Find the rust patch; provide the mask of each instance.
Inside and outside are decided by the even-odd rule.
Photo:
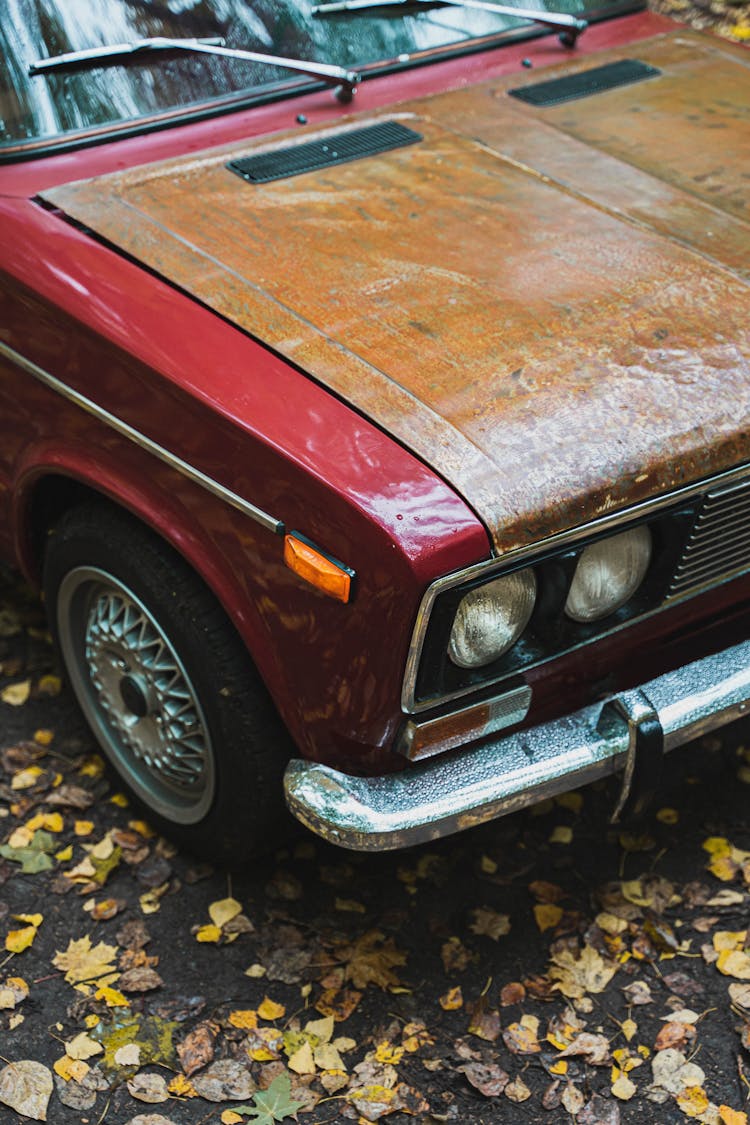
[[[46,198],[279,351],[375,420],[452,482],[482,516],[502,552],[642,498],[750,459],[750,305],[747,281],[750,235],[742,204],[750,153],[750,67],[740,50],[676,33],[637,45],[637,56],[663,70],[664,77],[543,111],[523,105],[504,94],[519,78],[424,99],[393,111],[425,136],[422,143],[375,158],[266,185],[248,186],[224,167],[229,159],[290,142],[288,135],[50,190]],[[585,61],[590,66],[635,53],[616,50]],[[555,68],[555,74],[583,68],[581,62]],[[358,125],[378,118],[347,119]]]

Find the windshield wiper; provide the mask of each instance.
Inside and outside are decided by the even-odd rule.
[[[542,25],[560,29],[559,38],[562,44],[569,47],[574,47],[578,37],[588,26],[588,22],[584,19],[566,13],[550,12],[543,10],[520,8],[493,3],[488,0],[334,0],[330,2],[314,5],[312,11],[314,15],[324,15],[345,12],[355,12],[387,7],[418,7],[449,6],[493,12],[536,22]]]
[[[222,38],[194,38],[176,39],[158,37],[138,40],[134,42],[86,49],[37,60],[28,67],[29,76],[66,71],[70,72],[114,65],[142,64],[155,54],[175,55],[185,52],[217,56],[283,68],[317,79],[334,88],[337,99],[345,103],[351,101],[360,77],[358,73],[337,66],[282,57],[225,47]]]

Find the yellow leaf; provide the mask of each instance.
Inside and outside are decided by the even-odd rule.
[[[57,833],[61,832],[64,826],[63,817],[58,811],[51,813],[38,813],[26,822],[26,827],[33,831],[40,828],[50,832]]]
[[[95,991],[95,999],[104,1001],[108,1007],[130,1007],[130,1001],[119,991],[108,986],[102,986]]]
[[[232,897],[228,897],[211,903],[208,908],[209,915],[213,924],[220,928],[242,912],[242,904]]]
[[[157,833],[143,820],[135,819],[128,822],[128,827],[142,836],[147,839],[153,838]]]
[[[630,1042],[634,1037],[638,1030],[637,1025],[632,1019],[627,1019],[620,1025],[627,1042]]]
[[[737,869],[736,865],[730,855],[722,855],[715,858],[708,864],[708,868],[715,877],[724,882],[728,882],[734,879]]]
[[[557,796],[555,800],[558,805],[567,809],[575,813],[579,813],[583,805],[583,797],[579,791],[571,791]]]
[[[110,797],[109,802],[120,808],[127,808],[129,804],[127,796],[121,792],[117,792]]]
[[[117,948],[102,942],[92,948],[89,936],[71,941],[64,952],[57,952],[52,961],[56,967],[66,971],[65,981],[74,984],[95,980],[113,974],[115,967],[113,960],[117,952]]]
[[[750,980],[750,954],[740,950],[722,950],[719,954],[716,964],[718,969],[722,974],[734,977],[739,980]]]
[[[220,928],[213,924],[205,924],[198,929],[195,935],[197,941],[201,943],[217,943],[221,940],[222,932]]]
[[[103,1052],[103,1046],[90,1038],[86,1032],[81,1032],[71,1040],[65,1043],[66,1054],[72,1059],[77,1060],[85,1060]]]
[[[386,1040],[380,1042],[377,1047],[375,1053],[375,1059],[380,1063],[388,1065],[397,1065],[403,1057],[405,1050],[403,1047],[397,1047]]]
[[[447,1011],[460,1009],[464,1004],[462,993],[460,985],[450,989],[442,996],[439,999],[440,1006]]]
[[[40,729],[35,731],[33,737],[34,741],[39,745],[45,747],[50,745],[54,738],[54,732],[48,729]]]
[[[17,772],[11,779],[11,789],[16,790],[21,790],[33,787],[43,771],[39,766],[30,766]]]
[[[708,1108],[710,1103],[705,1091],[701,1086],[694,1086],[687,1088],[677,1095],[676,1100],[682,1111],[687,1117],[697,1117],[705,1112]]]
[[[20,706],[26,703],[29,697],[31,688],[31,679],[6,686],[0,693],[0,698],[3,702],[12,706]],[[11,787],[16,788],[16,786]]]
[[[567,1074],[569,1062],[565,1059],[561,1059],[550,1065],[549,1070],[550,1073],[556,1075],[563,1075]]]
[[[139,904],[141,909],[144,914],[149,915],[159,911],[160,907],[160,900],[169,888],[169,880],[162,885],[144,893],[139,898]]]
[[[37,933],[37,927],[32,925],[21,929],[9,931],[5,941],[5,949],[12,953],[20,953],[27,949],[32,945]]]
[[[498,864],[490,856],[482,855],[480,859],[480,869],[482,873],[491,875],[496,873],[498,869]]]
[[[232,1110],[227,1109],[222,1112],[220,1119],[222,1125],[237,1125],[246,1120],[245,1118],[236,1113]]]
[[[13,919],[17,921],[23,922],[31,926],[38,928],[42,923],[43,919],[43,915],[39,913],[33,914],[16,914],[12,915]]]
[[[258,1016],[265,1020],[273,1020],[282,1018],[285,1014],[285,1007],[273,1001],[266,997],[259,1006],[257,1010]]]
[[[87,757],[79,770],[79,775],[90,777],[95,779],[101,776],[104,771],[104,761],[99,755],[94,754]]]
[[[365,906],[361,903],[355,900],[336,897],[335,902],[335,909],[342,912],[365,914],[366,910]]]
[[[292,1054],[288,1061],[288,1065],[289,1069],[300,1075],[310,1075],[316,1073],[316,1068],[310,1043],[306,1040],[299,1049]]]
[[[76,820],[74,824],[74,832],[77,837],[84,837],[90,835],[95,826],[94,822],[87,820]]]
[[[747,936],[747,930],[740,931],[719,931],[715,932],[712,939],[714,948],[717,952],[728,950],[741,950],[744,948]]]
[[[573,838],[573,831],[571,827],[566,825],[558,825],[553,830],[549,837],[549,842],[553,843],[566,845],[571,843]]]
[[[72,858],[73,852],[72,845],[68,845],[55,854],[56,859],[61,862],[67,862]]]
[[[554,928],[560,921],[563,915],[563,911],[561,907],[551,903],[536,903],[533,909],[536,922],[540,932],[544,932],[549,929]]]
[[[89,1013],[84,1019],[84,1024],[86,1028],[90,1030],[95,1027],[101,1022],[99,1016],[95,1013]]]
[[[725,1105],[719,1106],[719,1114],[723,1125],[748,1125],[748,1118],[746,1113],[741,1111],[736,1111]]]
[[[89,1064],[80,1059],[75,1059],[66,1054],[53,1063],[53,1068],[58,1075],[63,1078],[66,1082],[72,1080],[80,1082],[86,1075],[90,1069]]]
[[[253,1029],[257,1027],[257,1012],[254,1010],[235,1010],[230,1013],[229,1018],[229,1022],[231,1026],[242,1029]]]
[[[679,819],[679,811],[673,808],[665,807],[658,810],[656,814],[656,819],[662,823],[669,825],[674,825],[678,823]]]
[[[33,840],[34,836],[34,831],[27,826],[20,826],[13,831],[8,840],[8,843],[11,848],[21,848],[29,846]]]
[[[60,677],[52,674],[47,674],[40,677],[38,684],[38,691],[42,694],[50,696],[55,696],[59,695],[62,688],[62,683]]]
[[[702,843],[702,848],[712,856],[730,855],[732,846],[727,838],[720,837],[709,837]]]
[[[199,1096],[192,1084],[184,1074],[178,1073],[172,1078],[167,1087],[170,1094],[176,1097],[195,1097]]]
[[[258,963],[255,963],[245,970],[245,975],[254,979],[259,979],[266,975],[267,970],[264,966]]]

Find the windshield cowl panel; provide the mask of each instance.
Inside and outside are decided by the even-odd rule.
[[[553,30],[505,14],[438,4],[321,16],[312,16],[310,5],[287,0],[254,11],[242,0],[208,0],[180,3],[178,13],[145,2],[108,0],[5,0],[0,10],[0,161],[26,159],[62,148],[85,145],[304,94],[320,87],[315,77],[303,76],[260,62],[178,52],[178,57],[161,52],[139,57],[136,64],[31,75],[28,70],[36,61],[62,54],[163,37],[222,40],[230,48],[359,71],[368,77],[458,55],[466,58],[489,47],[540,36],[533,48],[562,61],[568,54]],[[594,21],[642,6],[639,0],[560,0],[548,7]],[[595,29],[588,30],[577,47],[578,52]],[[327,90],[318,97],[330,102]]]

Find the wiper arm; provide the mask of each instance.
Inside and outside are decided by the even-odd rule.
[[[354,12],[385,7],[430,7],[442,5],[493,12],[529,20],[545,26],[561,29],[559,39],[564,46],[573,47],[578,37],[588,26],[588,22],[584,19],[565,13],[550,12],[543,10],[520,8],[493,3],[488,0],[334,0],[330,2],[314,5],[312,11],[314,15],[324,15],[345,12]]]
[[[173,55],[182,53],[205,54],[280,67],[317,79],[334,88],[336,96],[342,102],[350,102],[360,78],[359,73],[336,66],[226,47],[222,38],[194,38],[176,39],[158,37],[138,40],[134,42],[91,48],[37,60],[29,66],[28,72],[30,76],[66,71],[70,72],[114,65],[140,64],[155,54]]]

